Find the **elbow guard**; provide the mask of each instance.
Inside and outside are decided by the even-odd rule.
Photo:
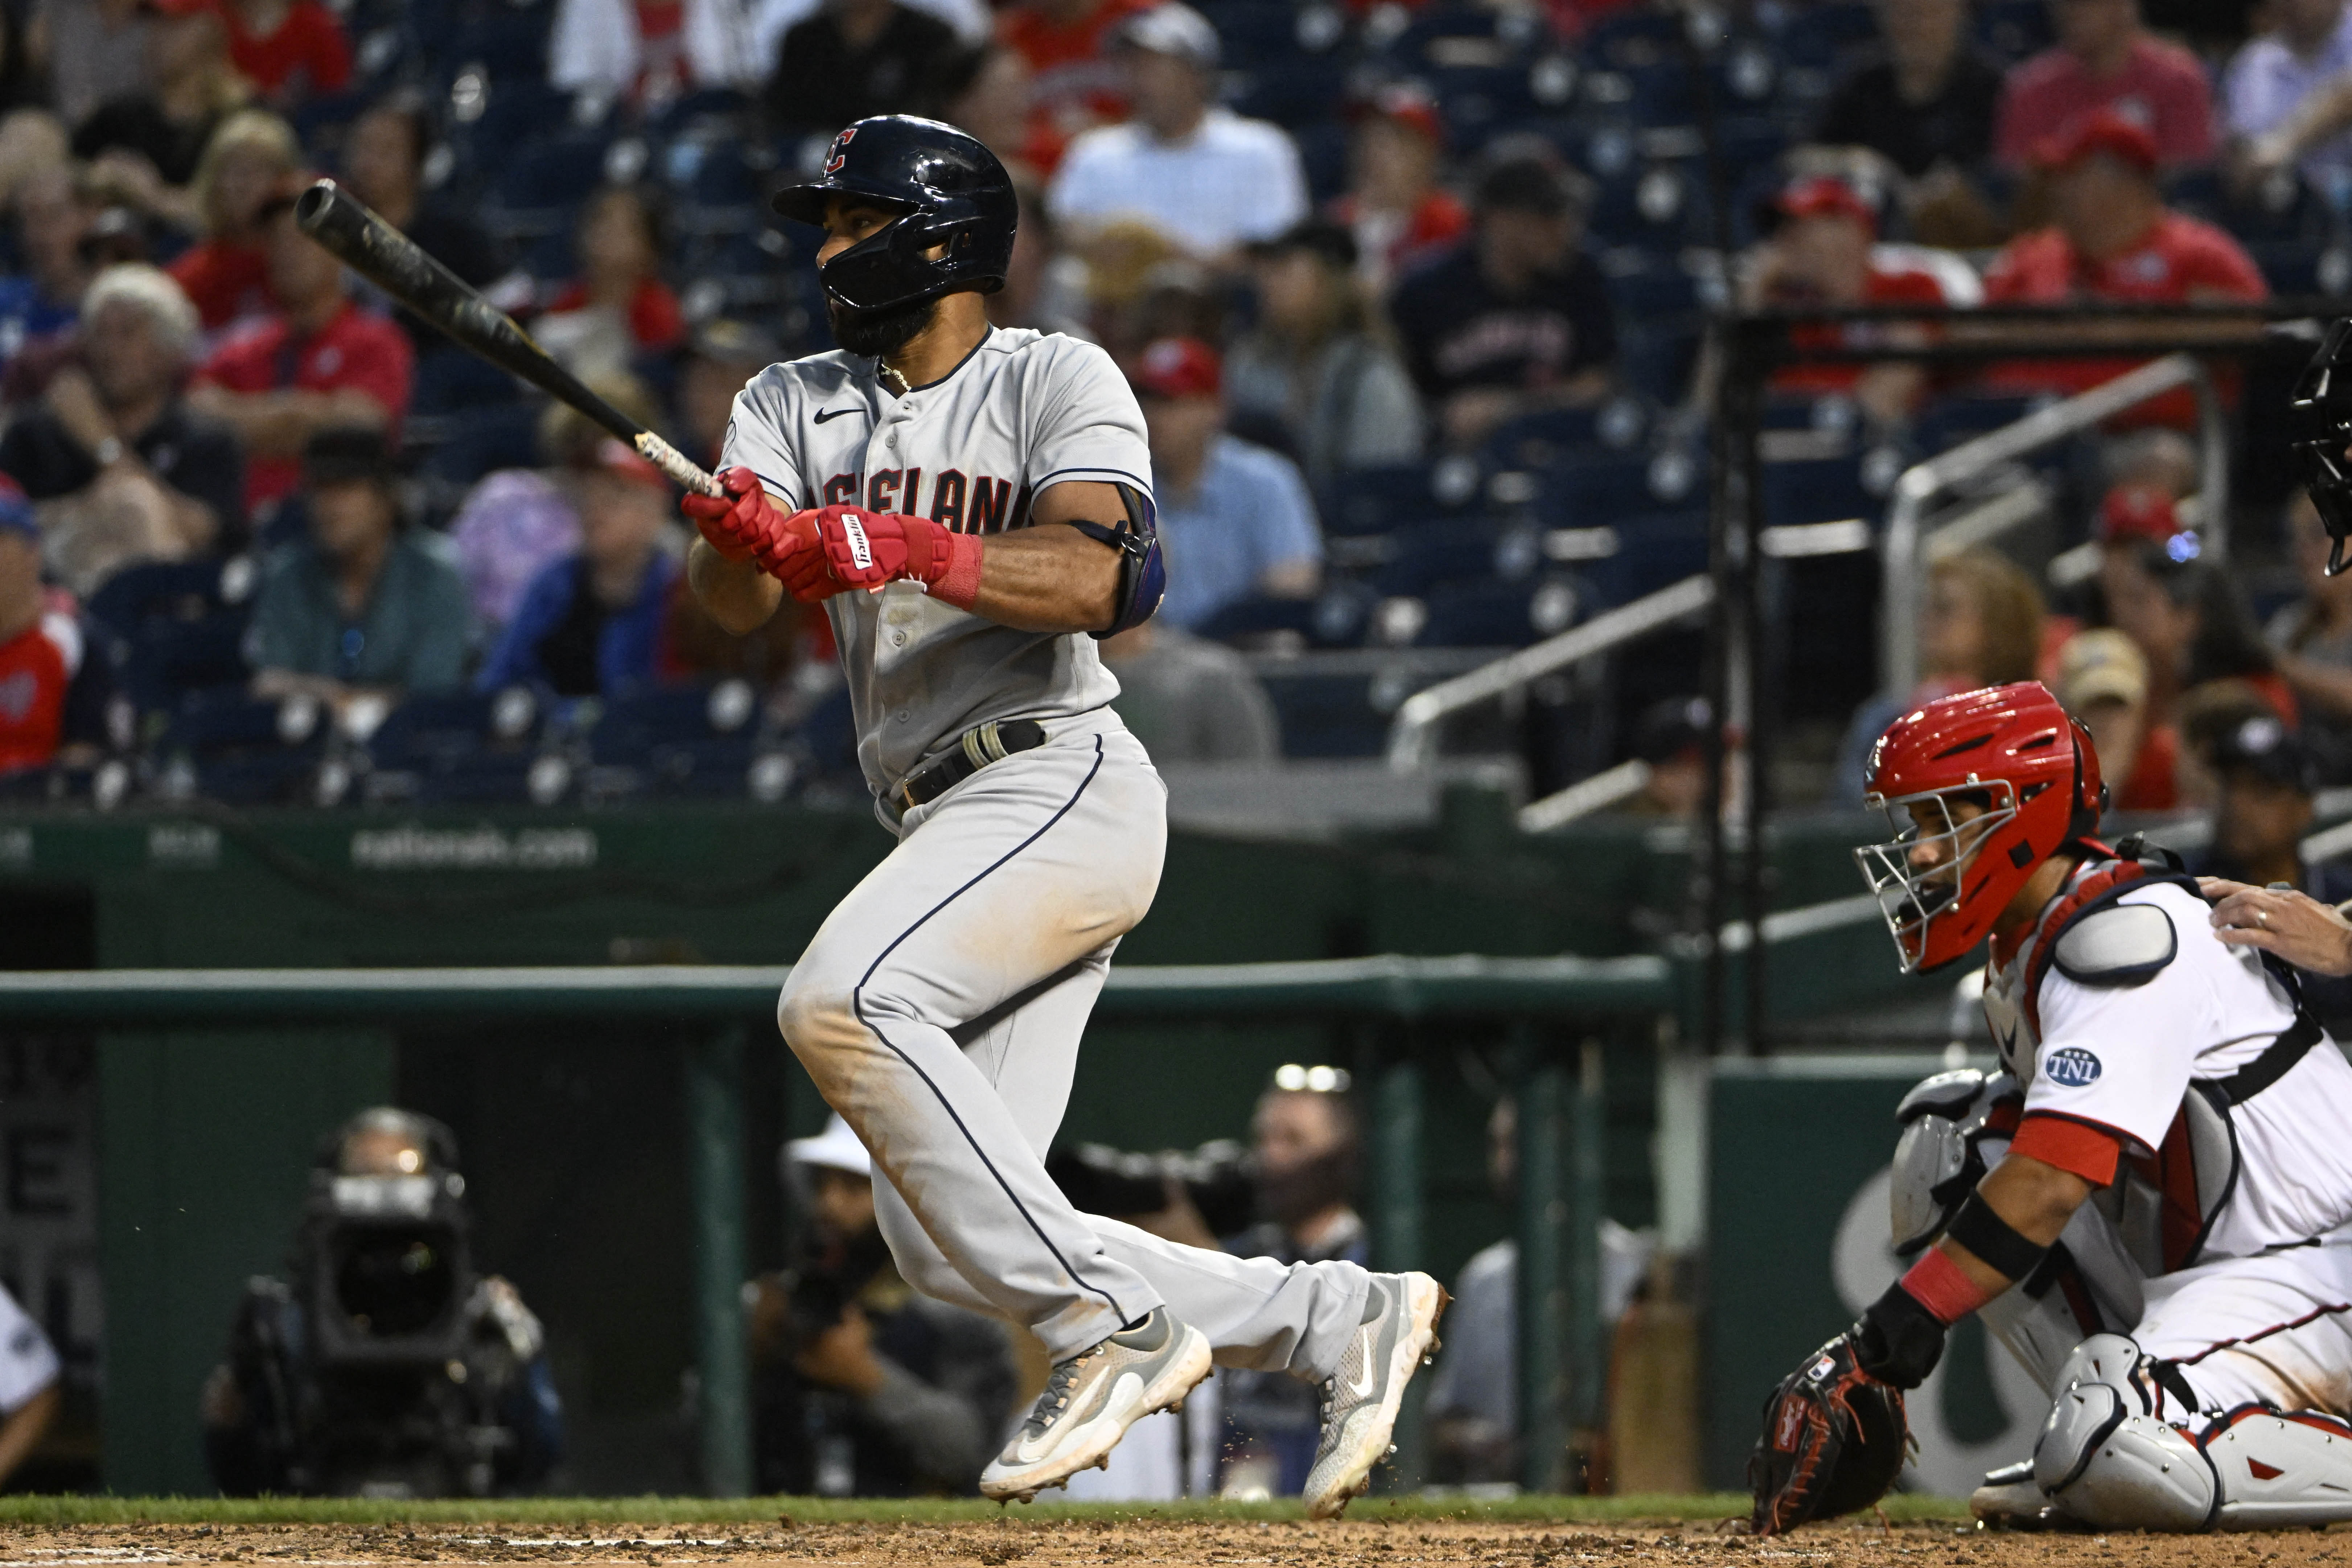
[[[1120,574],[1115,596],[1114,617],[1108,626],[1092,634],[1097,640],[1119,634],[1149,620],[1160,605],[1166,585],[1164,561],[1156,530],[1155,515],[1151,500],[1132,487],[1123,483],[1117,486],[1127,509],[1127,518],[1115,527],[1087,521],[1072,521],[1069,526],[1121,553]]]

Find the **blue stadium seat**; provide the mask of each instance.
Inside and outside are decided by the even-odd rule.
[[[1306,177],[1310,201],[1319,206],[1343,195],[1347,183],[1350,128],[1342,121],[1326,120],[1293,127],[1292,133]]]
[[[609,702],[588,733],[593,788],[616,794],[651,793],[656,795],[705,797],[742,794],[760,725],[756,699],[746,683],[732,681],[712,686],[686,686],[646,690]]]
[[[1590,594],[1573,580],[1557,574],[1518,582],[1447,583],[1433,587],[1427,598],[1428,618],[1415,642],[1423,647],[1520,647],[1569,629],[1581,615]]]
[[[1612,521],[1620,546],[1614,557],[1585,566],[1584,574],[1603,604],[1622,604],[1708,570],[1709,517],[1703,509],[1676,511],[1656,511]]]
[[[1882,508],[1879,499],[1871,495],[1862,483],[1860,454],[1843,457],[1769,462],[1760,465],[1760,487],[1764,518],[1768,526],[1837,521],[1857,517],[1875,519]]]
[[[1364,644],[1378,595],[1361,584],[1341,580],[1331,583],[1315,598],[1279,598],[1254,596],[1224,605],[1195,630],[1208,639],[1249,646],[1286,635],[1303,639],[1311,647],[1345,649]]]
[[[416,360],[410,406],[415,416],[433,416],[524,401],[530,395],[526,386],[514,376],[457,345],[436,342],[427,346]]]
[[[1320,510],[1325,531],[1340,535],[1376,535],[1435,520],[1453,511],[1433,493],[1433,468],[1424,463],[1364,468],[1342,473],[1335,479]]]
[[[2023,396],[1956,397],[1939,399],[1924,408],[1913,425],[1913,438],[1922,452],[1931,456],[2021,419],[2033,409],[2036,399]]]
[[[2007,62],[2017,62],[2051,47],[2055,39],[2046,0],[1979,0],[1974,14],[1975,41],[1990,53]]]
[[[1852,51],[1874,40],[1877,36],[1875,15],[1871,5],[1841,0],[1825,1],[1793,10],[1787,24],[1771,42],[1779,53],[1790,65],[1823,69],[1834,69]]]
[[[443,486],[468,487],[488,473],[502,468],[535,467],[540,459],[537,442],[538,405],[526,403],[469,411],[443,439],[426,448],[417,468],[421,477]]]
[[[168,710],[191,690],[242,685],[248,673],[243,652],[254,568],[249,560],[231,563],[198,562],[134,565],[117,573],[89,599],[86,614],[114,637],[119,685],[143,713]]]
[[[1392,552],[1375,575],[1375,586],[1385,595],[1424,596],[1439,583],[1525,578],[1539,559],[1539,548],[1528,525],[1482,519],[1455,519],[1407,529],[1394,536]]]
[[[1333,673],[1313,669],[1285,670],[1278,668],[1260,672],[1260,680],[1275,708],[1286,759],[1322,759],[1378,756],[1384,751],[1391,718],[1370,701],[1373,677],[1360,673]]]
[[[302,798],[309,790],[331,723],[320,704],[257,700],[238,688],[191,693],[174,711],[158,748],[163,756],[193,768],[196,789],[205,797],[239,805],[289,804]],[[290,722],[297,713],[307,715],[306,727]]]
[[[1595,20],[1584,35],[1580,50],[1588,64],[1600,68],[1615,68],[1622,63],[1653,58],[1683,47],[1684,23],[1679,12],[1662,6],[1639,5],[1617,8]]]
[[[1635,394],[1663,406],[1679,404],[1688,390],[1698,355],[1702,333],[1696,321],[1627,330],[1621,335],[1618,369],[1621,384]]]
[[[1534,512],[1540,525],[1551,528],[1582,528],[1616,525],[1619,520],[1658,510],[1662,505],[1687,500],[1687,496],[1659,493],[1683,476],[1659,461],[1660,454],[1633,452],[1573,458],[1559,463],[1544,474]]]

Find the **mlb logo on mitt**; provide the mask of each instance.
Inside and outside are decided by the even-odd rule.
[[[1806,1372],[1807,1381],[1819,1384],[1834,1373],[1837,1363],[1833,1356],[1822,1353]]]

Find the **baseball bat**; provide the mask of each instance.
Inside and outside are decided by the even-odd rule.
[[[658,436],[644,428],[588,388],[539,347],[515,321],[335,182],[322,177],[302,193],[293,208],[298,226],[314,241],[467,350],[534,384],[626,442],[680,487],[709,497],[724,494],[714,478]]]

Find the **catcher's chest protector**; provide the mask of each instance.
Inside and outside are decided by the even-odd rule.
[[[2119,902],[2126,894],[2166,881],[2195,890],[2194,879],[2129,859],[2085,861],[2022,942],[1989,969],[1984,996],[1987,1019],[2004,1066],[2023,1085],[2031,1087],[2041,1062],[2041,992],[2053,972],[2086,987],[2136,985],[2152,983],[2176,956],[2178,938],[2170,916],[2160,908]],[[2196,1079],[2156,1151],[2132,1151],[2116,1184],[2093,1198],[2148,1277],[2193,1265],[2236,1185],[2242,1161],[2230,1107],[2274,1080],[2318,1033],[2298,1005],[2298,1022],[2253,1067],[2225,1080]],[[2126,1054],[2130,1042],[2115,1042]]]

